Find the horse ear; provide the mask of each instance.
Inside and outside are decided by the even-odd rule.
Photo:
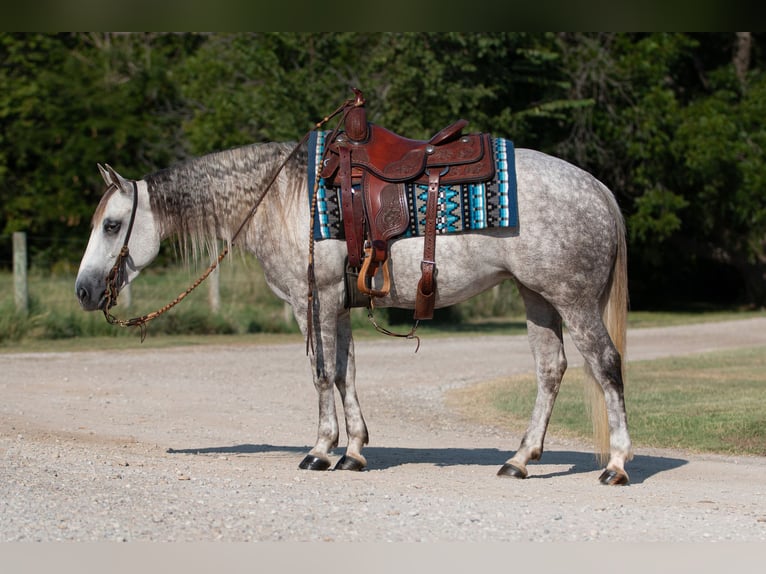
[[[100,173],[102,177],[107,185],[108,186],[112,184],[111,179],[109,174],[106,170],[101,164],[97,164]]]
[[[105,170],[99,164],[99,169],[100,169],[104,178],[108,185],[113,184],[123,191],[129,191],[128,181],[118,174],[109,164],[105,164]]]

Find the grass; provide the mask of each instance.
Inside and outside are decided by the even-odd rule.
[[[233,342],[257,334],[272,334],[300,339],[298,328],[289,308],[273,294],[267,286],[259,262],[250,256],[238,256],[224,262],[220,269],[220,309],[213,312],[208,303],[208,283],[204,283],[182,303],[149,325],[148,336],[157,344],[202,344],[227,338]],[[29,275],[30,304],[28,315],[17,314],[14,306],[12,273],[0,271],[0,351],[10,350],[131,346],[139,336],[136,331],[107,325],[101,313],[85,313],[80,310],[73,293],[75,271],[71,266],[59,265],[51,273],[32,269]],[[434,320],[421,323],[418,333],[427,336],[440,336],[458,334],[505,335],[526,333],[523,306],[515,286],[509,281],[460,305],[436,311]],[[126,308],[124,296],[113,312],[122,318],[145,314],[162,306],[188,287],[203,269],[178,265],[147,269],[131,286],[131,304]],[[749,314],[733,311],[699,313],[669,312],[661,313],[633,312],[629,314],[629,324],[632,328],[740,318]],[[412,323],[412,312],[398,309],[380,309],[375,311],[375,319],[383,326],[397,332],[406,332]],[[351,314],[356,337],[380,337],[368,322],[366,309],[354,309]]]
[[[208,301],[208,284],[204,284],[177,307],[150,324],[149,331],[152,336],[161,335],[176,337],[215,335],[238,335],[269,332],[277,334],[298,333],[297,325],[286,313],[284,305],[268,289],[259,266],[240,261],[221,266],[220,283],[221,308],[215,312],[211,311]],[[0,346],[36,346],[39,341],[55,342],[92,337],[103,339],[137,338],[135,330],[107,325],[101,312],[83,313],[74,297],[74,272],[68,269],[54,274],[31,270],[29,281],[30,302],[28,315],[23,316],[15,311],[14,306],[11,273],[0,273]],[[190,285],[202,269],[179,267],[169,269],[147,270],[131,286],[130,305],[126,307],[126,298],[121,295],[120,303],[113,311],[119,317],[126,318],[151,312],[173,299]]]
[[[628,363],[625,393],[630,433],[635,446],[681,449],[696,452],[766,456],[766,347],[753,348]],[[449,400],[455,405],[463,405],[467,414],[520,432],[524,431],[535,399],[536,387],[534,375],[524,375],[507,379],[492,381],[478,387],[455,392]],[[566,375],[550,421],[549,433],[589,440],[591,435],[589,422],[586,416],[582,389],[584,376],[582,369],[569,369]]]
[[[290,308],[275,296],[268,287],[259,263],[251,256],[239,256],[224,262],[220,269],[220,309],[212,312],[208,299],[210,281],[204,283],[179,305],[149,324],[148,336],[163,344],[202,344],[228,337],[234,340],[256,334],[271,334],[301,338]],[[29,309],[27,314],[16,313],[13,290],[13,275],[8,272],[0,272],[0,350],[18,350],[89,347],[111,348],[129,345],[140,336],[135,329],[125,329],[107,324],[101,312],[83,313],[74,297],[75,269],[60,265],[53,273],[32,269],[29,274]],[[497,288],[461,305],[445,310],[438,310],[434,321],[422,323],[421,332],[431,334],[472,332],[495,333],[519,333],[525,330],[519,298],[513,285],[507,282]],[[122,295],[113,313],[120,318],[139,316],[160,308],[186,289],[204,269],[179,265],[146,270],[131,286],[130,305],[126,307],[126,297]],[[412,311],[378,309],[374,316],[381,325],[394,331],[408,331],[412,318]],[[354,309],[351,314],[355,332],[361,336],[378,336],[368,321],[366,309]],[[494,319],[485,324],[480,321],[489,317]]]
[[[631,311],[628,315],[628,324],[629,328],[663,327],[690,324],[704,322],[715,322],[741,319],[747,317],[764,316],[764,311],[745,311],[734,309],[722,309],[720,310],[707,310],[703,311],[691,310],[659,311]]]

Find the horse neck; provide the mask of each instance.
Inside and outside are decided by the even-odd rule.
[[[265,224],[275,218],[288,221],[293,220],[298,203],[296,196],[299,192],[296,180],[305,180],[306,155],[304,150],[288,163],[270,189],[265,188],[295,144],[270,143],[246,146],[199,157],[144,177],[150,194],[153,211],[159,220],[162,238],[175,236],[185,251],[195,253],[202,248],[214,253],[217,240],[231,241],[254,206],[259,205],[256,215],[245,226],[234,242],[253,251],[270,226]]]

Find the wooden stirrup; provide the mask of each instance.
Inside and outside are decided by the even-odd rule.
[[[381,262],[373,260],[371,247],[366,247],[362,266],[357,279],[357,286],[360,292],[371,297],[385,297],[390,292],[390,279],[388,265],[388,256]],[[382,267],[383,277],[383,286],[380,290],[372,288],[372,281]]]

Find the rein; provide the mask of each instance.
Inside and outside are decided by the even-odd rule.
[[[285,166],[295,155],[300,148],[307,140],[312,131],[320,128],[338,114],[360,104],[358,98],[347,100],[332,113],[316,123],[313,129],[306,133],[275,171],[262,193],[245,216],[231,239],[218,256],[194,283],[172,301],[157,310],[142,316],[128,319],[120,319],[111,314],[110,308],[116,305],[119,290],[118,281],[129,258],[129,249],[128,245],[134,224],[138,203],[138,191],[136,182],[132,180],[133,192],[133,203],[126,236],[115,263],[106,278],[106,293],[103,311],[106,321],[111,324],[123,327],[140,327],[142,343],[146,338],[147,323],[165,313],[177,305],[202,283],[218,266],[227,255],[237,239],[256,212],[259,206]],[[313,240],[310,249],[308,276],[309,282],[308,339],[311,338],[314,283],[313,262]],[[316,189],[319,179],[318,177],[315,186],[314,203],[316,199]],[[315,208],[312,204],[312,215]]]
[[[128,245],[133,229],[138,203],[138,189],[136,181],[132,181],[133,193],[133,202],[127,231],[122,247],[114,265],[106,277],[105,305],[102,309],[107,323],[123,327],[139,327],[141,334],[141,343],[145,340],[147,332],[147,324],[176,306],[201,284],[218,267],[256,212],[259,206],[285,166],[295,155],[302,145],[306,143],[312,131],[319,129],[337,115],[343,112],[343,116],[332,133],[332,138],[336,136],[350,110],[365,104],[361,91],[352,88],[355,94],[354,98],[347,100],[332,113],[316,123],[313,129],[308,131],[277,168],[260,196],[255,202],[243,219],[227,245],[199,278],[173,300],[153,312],[141,316],[128,319],[119,319],[109,311],[117,304],[119,279],[129,258],[129,249]],[[308,292],[306,346],[306,354],[313,353],[313,320],[315,299],[314,242],[312,229],[316,211],[317,193],[321,177],[318,169],[315,181],[309,220],[309,247],[307,272]],[[374,306],[371,302],[368,312],[368,319],[378,332],[389,336],[417,340],[416,353],[419,348],[421,339],[415,335],[419,322],[415,322],[408,333],[402,334],[395,333],[379,325],[375,320],[373,314]]]

